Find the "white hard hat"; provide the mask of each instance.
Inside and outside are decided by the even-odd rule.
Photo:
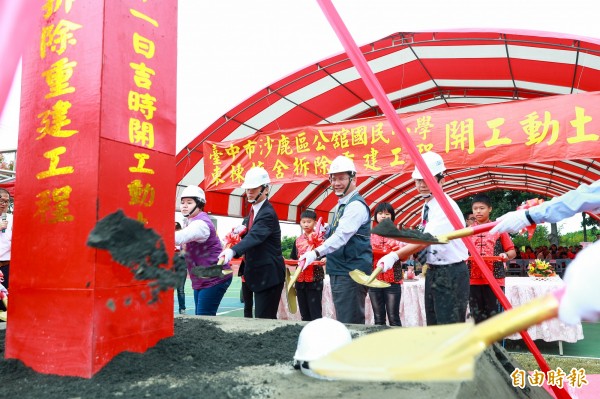
[[[432,152],[427,152],[422,155],[423,159],[429,170],[433,176],[435,176],[445,171],[446,170],[443,159],[439,154]],[[414,179],[423,179],[421,172],[415,167],[411,177]]]
[[[329,170],[330,175],[335,173],[348,172],[356,173],[356,169],[353,160],[345,156],[339,156],[334,159],[330,165]]]
[[[256,188],[260,186],[270,184],[270,179],[268,173],[264,168],[260,167],[253,167],[246,173],[244,182],[241,186],[242,189],[251,189]]]
[[[297,348],[294,357],[295,362],[300,363],[300,368],[303,373],[312,377],[319,378],[323,378],[312,371],[303,363],[312,361],[322,357],[343,346],[351,342],[352,338],[349,330],[344,324],[336,320],[328,318],[321,318],[312,321],[305,325],[301,331],[299,336]]]
[[[200,187],[196,186],[189,186],[185,187],[181,194],[180,198],[196,198],[200,200],[201,202],[206,203],[206,197],[204,192]]]

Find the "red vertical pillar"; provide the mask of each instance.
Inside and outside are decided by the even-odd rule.
[[[175,195],[175,133],[177,2],[137,0],[47,0],[31,11],[40,14],[35,34],[40,39],[24,53],[21,110],[10,294],[10,319],[7,327],[6,357],[19,359],[38,372],[75,376],[90,377],[121,351],[143,352],[161,339],[173,335],[173,291],[161,294],[157,303],[149,304],[151,296],[146,282],[135,280],[129,269],[112,261],[109,253],[86,247],[87,236],[98,220],[118,209],[143,222],[163,236],[167,248],[173,248],[173,199]]]

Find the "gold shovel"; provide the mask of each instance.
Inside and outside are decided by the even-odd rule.
[[[296,282],[302,270],[302,267],[304,263],[304,260],[300,266],[299,262],[294,272],[291,276],[290,280],[287,287],[289,294],[289,292],[293,287],[295,291],[294,285]]]
[[[408,243],[423,244],[447,244],[450,240],[469,236],[489,231],[500,222],[497,221],[473,226],[453,231],[449,233],[436,236],[416,230],[398,229],[390,219],[385,219],[372,229],[371,233],[385,237],[392,238]],[[527,203],[516,209],[525,209],[543,202],[537,199],[527,201]],[[529,239],[531,239],[536,229],[536,225],[533,224],[526,227]]]
[[[529,327],[557,316],[560,298],[565,288],[536,299],[527,304],[499,314],[477,325],[470,323],[462,323],[438,326],[391,329],[363,336],[324,357],[309,363],[310,369],[318,374],[332,378],[365,381],[440,381],[467,380],[473,378],[476,357],[494,342],[514,333],[525,330]],[[382,345],[386,347],[385,351],[381,351]]]
[[[446,234],[438,235],[436,238],[442,243],[448,243],[450,240],[474,235],[486,232],[490,230],[500,222],[492,222],[468,227],[450,232]],[[535,225],[534,228],[535,231]]]
[[[223,269],[222,272],[223,275],[228,275],[234,272],[233,271],[232,269]],[[222,266],[224,263],[224,259],[222,258],[221,257],[217,263],[218,266]]]
[[[224,275],[228,275],[234,272],[232,269],[223,269],[223,263],[224,263],[221,257],[217,263],[217,264],[206,267],[196,266],[191,269],[191,274],[192,274],[200,278],[206,278],[219,277]]]
[[[287,295],[287,299],[288,309],[294,315],[297,311],[297,297],[295,288],[290,282],[290,276],[291,274],[288,268],[286,266],[286,272],[285,283]]]
[[[294,283],[295,283],[297,279],[299,274],[298,270],[302,270],[298,266],[298,261],[285,259],[284,261],[286,265],[285,288],[286,288],[288,309],[294,315],[297,311],[297,296]],[[296,266],[295,279],[291,278],[291,273],[287,266]]]
[[[389,283],[376,279],[377,276],[382,272],[383,268],[382,266],[377,266],[370,275],[367,276],[364,272],[356,269],[350,272],[349,273],[350,277],[356,282],[363,285],[374,288],[385,288],[390,287]]]
[[[385,288],[390,287],[390,283],[375,279],[383,270],[382,266],[377,266],[368,277],[364,272],[358,270],[354,270],[349,273],[350,277],[356,282],[360,284],[365,285],[372,288]],[[378,250],[373,250],[373,256],[378,258],[385,255],[390,252],[386,252]],[[394,250],[399,249],[396,247],[391,249]],[[383,220],[389,220],[388,218]]]

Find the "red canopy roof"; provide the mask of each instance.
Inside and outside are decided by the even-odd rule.
[[[513,101],[555,95],[580,93],[600,90],[600,40],[534,32],[452,32],[397,33],[362,47],[363,53],[399,113]],[[180,185],[201,184],[204,178],[202,144],[205,140],[224,141],[245,137],[257,133],[382,115],[346,54],[340,54],[307,67],[265,88],[231,110],[202,132],[177,155],[177,172]],[[585,183],[600,179],[600,158],[572,159],[566,153],[563,161],[531,163],[515,154],[514,165],[448,170],[445,189],[455,200],[477,193],[497,189],[510,189],[530,192],[535,195],[556,196]],[[418,217],[419,204],[409,173],[359,177],[359,190],[372,207],[383,201],[391,202],[398,213],[397,221],[414,226]],[[328,190],[328,181],[321,180],[272,186],[270,198],[281,220],[297,222],[303,209],[311,208],[322,214],[330,212],[337,200]],[[241,216],[247,212],[241,189],[207,192],[207,210],[217,215]]]

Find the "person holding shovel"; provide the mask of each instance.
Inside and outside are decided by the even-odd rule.
[[[248,201],[252,204],[245,236],[235,245],[222,251],[218,257],[228,263],[233,257],[245,255],[244,278],[249,289],[254,293],[255,311],[255,318],[277,319],[277,311],[285,279],[285,266],[281,246],[281,231],[277,214],[268,199],[270,184],[270,178],[266,170],[261,167],[253,167],[246,173],[244,182],[241,187],[245,190]]]
[[[326,256],[326,272],[330,277],[332,296],[336,313],[336,319],[342,323],[365,324],[365,301],[368,290],[367,286],[357,283],[350,277],[349,273],[356,269],[366,274],[371,274],[373,257],[370,241],[370,209],[363,198],[358,192],[356,184],[356,170],[353,160],[344,156],[338,156],[332,162],[329,169],[329,178],[334,194],[340,198],[334,213],[334,217],[324,242],[315,249],[306,253],[300,257],[299,262],[304,261],[304,268],[322,256]]]
[[[400,314],[400,310],[402,275],[402,263],[398,261],[387,271],[378,275],[376,279],[389,283],[390,287],[381,288],[370,287],[368,292],[373,310],[375,325],[386,325],[386,314],[390,326],[401,326]],[[392,250],[397,250],[406,244],[399,241],[372,233],[371,236],[371,245],[374,253],[388,253]],[[385,219],[395,220],[395,213],[391,204],[387,202],[382,202],[377,205],[374,210],[374,220],[376,225]],[[373,268],[377,268],[377,263],[374,262]]]
[[[299,308],[302,321],[310,321],[318,319],[322,317],[322,298],[324,274],[324,267],[320,264],[314,263],[305,267],[299,275],[295,285]],[[291,259],[297,259],[305,253],[311,246],[311,235],[318,234],[315,230],[317,222],[317,214],[311,210],[307,210],[301,213],[300,225],[302,229],[302,233],[295,241],[290,256]]]
[[[222,250],[222,244],[216,232],[216,228],[204,210],[206,199],[204,191],[198,186],[187,186],[181,194],[181,212],[185,218],[183,228],[175,233],[175,245],[185,245],[184,253],[194,294],[195,315],[210,315],[215,316],[221,301],[232,281],[232,274],[209,277],[199,277],[196,268],[207,268],[217,263],[219,254]],[[223,269],[231,269],[229,263],[225,262]]]
[[[382,265],[384,272],[391,269],[398,260],[407,260],[411,254],[426,250],[421,254],[428,266],[425,282],[425,305],[427,326],[465,322],[466,312],[469,296],[469,272],[465,261],[468,257],[467,248],[461,240],[453,240],[446,244],[438,244],[429,246],[421,244],[408,244],[397,251],[393,251],[381,258],[377,263]],[[437,200],[432,194],[419,170],[415,168],[412,174],[418,192],[425,202],[422,212],[422,224],[424,228],[423,232],[436,236],[453,231],[453,227]],[[440,186],[443,188],[445,167],[443,160],[439,154],[432,152],[425,152],[422,156],[428,169],[435,178]],[[464,228],[464,217],[457,204],[446,193],[446,198],[461,221]]]

